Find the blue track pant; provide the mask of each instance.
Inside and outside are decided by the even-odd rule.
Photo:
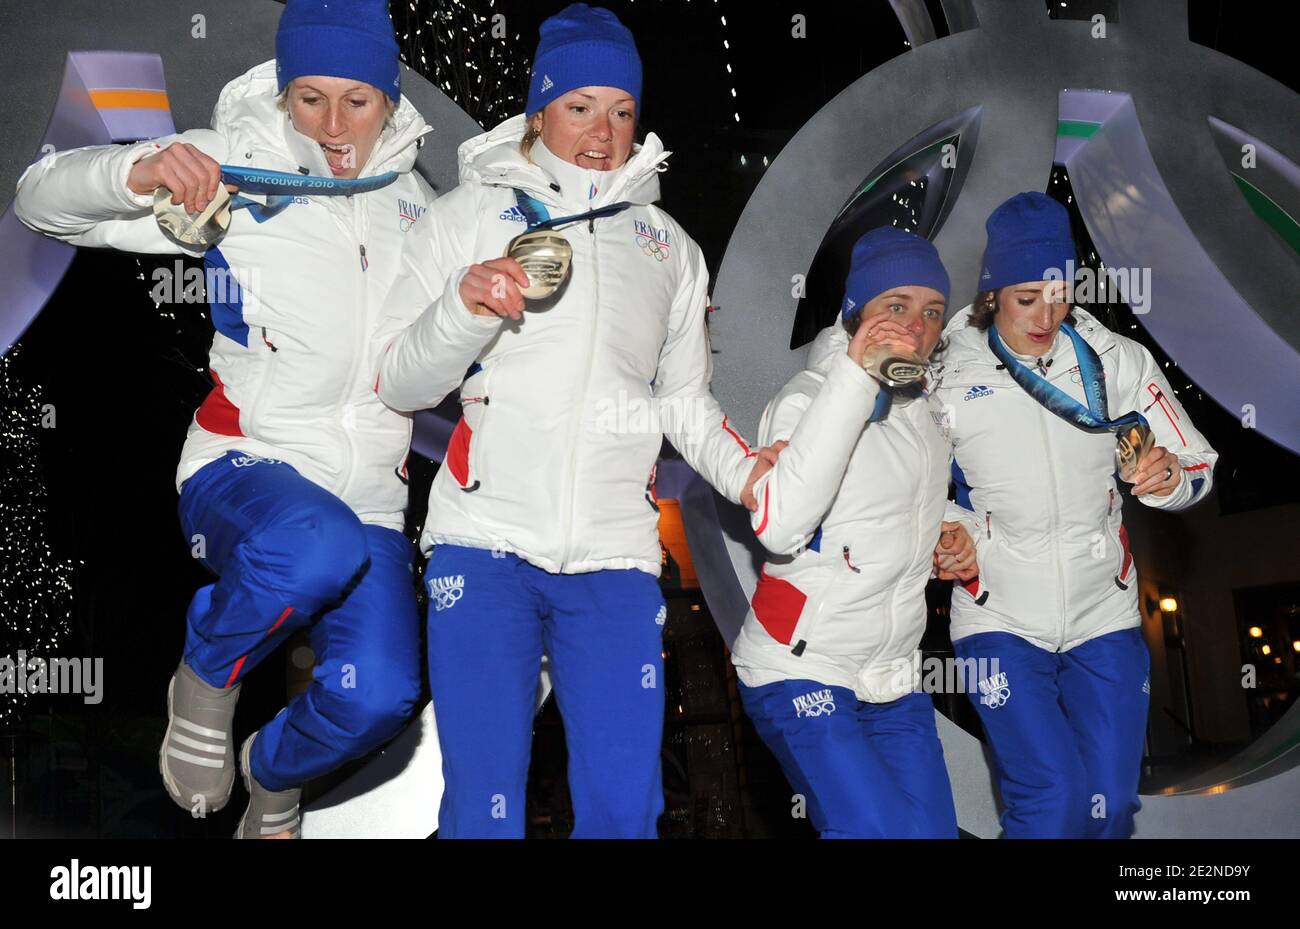
[[[958,832],[954,802],[934,719],[934,705],[929,696],[917,692],[884,705],[859,701],[852,690],[808,680],[786,680],[756,688],[739,685],[743,704],[761,737],[777,759],[793,789],[804,796],[808,815],[822,838],[957,838]]]
[[[1095,638],[1063,653],[1044,650],[1013,634],[997,632],[972,635],[953,643],[958,657],[996,661],[1005,679],[969,695],[980,717],[991,748],[1004,809],[1001,820],[1006,838],[1129,838],[1133,832],[1133,817],[1139,809],[1138,786],[1148,710],[1149,654],[1139,629],[1131,628]]]
[[[297,786],[375,748],[394,736],[413,711],[419,696],[419,620],[412,575],[413,547],[399,531],[363,524],[343,502],[284,463],[233,452],[205,466],[183,483],[180,500],[181,526],[194,551],[220,579],[196,592],[188,611],[184,661],[201,678],[214,687],[231,687],[296,629],[308,626],[316,662],[312,684],[259,732],[250,760],[253,776],[270,791]]]
[[[433,549],[426,573],[430,686],[442,751],[445,786],[439,817],[439,837],[524,837],[525,801],[532,732],[543,652],[550,656],[550,674],[563,721],[569,757],[569,780],[575,816],[574,837],[656,837],[656,822],[663,808],[660,753],[664,713],[662,646],[664,603],[656,578],[639,570],[611,570],[569,575],[547,573],[512,554],[440,544]]]

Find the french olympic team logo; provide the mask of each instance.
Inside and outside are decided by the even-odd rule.
[[[427,208],[421,205],[398,198],[399,224],[400,228],[403,233],[408,231],[411,227],[423,214]]]
[[[430,598],[437,612],[452,608],[463,596],[464,580],[463,574],[438,578],[434,578],[429,580],[429,590]]]
[[[836,710],[832,691],[828,688],[795,697],[792,702],[796,711],[796,717],[817,717],[831,714]]]
[[[260,463],[275,464],[279,464],[283,463],[281,460],[248,454],[239,456],[232,458],[230,462],[232,466],[237,468],[250,467]]]
[[[1010,696],[1010,690],[1006,672],[1000,672],[978,682],[978,687],[981,694],[980,701],[983,705],[993,708],[999,708],[1006,704]]]
[[[669,256],[671,245],[671,237],[667,228],[659,228],[640,220],[634,220],[636,242],[643,252],[659,261],[665,261]]]

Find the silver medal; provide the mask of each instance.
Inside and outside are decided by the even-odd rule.
[[[516,260],[529,278],[529,287],[520,289],[522,294],[527,300],[541,300],[551,297],[565,281],[570,271],[573,250],[571,244],[559,233],[547,229],[523,233],[510,241],[505,255]]]
[[[216,195],[203,211],[192,213],[185,210],[184,204],[171,204],[172,193],[165,187],[155,189],[153,211],[158,225],[167,236],[182,244],[200,248],[206,248],[217,243],[229,228],[231,218],[230,196],[224,185],[219,185]]]
[[[1122,480],[1132,484],[1140,460],[1154,446],[1154,436],[1150,428],[1141,424],[1136,424],[1117,433],[1116,458],[1116,466]]]
[[[927,369],[925,362],[916,354],[889,344],[879,344],[868,347],[864,355],[863,366],[868,374],[890,387],[895,388],[911,384],[923,378]]]

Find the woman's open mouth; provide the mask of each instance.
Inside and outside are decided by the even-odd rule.
[[[355,148],[351,143],[333,143],[319,142],[324,153],[328,164],[332,172],[336,175],[342,174],[356,167]]]
[[[609,170],[611,157],[609,153],[597,150],[589,150],[578,153],[577,159],[583,159],[586,161],[579,161],[580,166],[600,170]]]

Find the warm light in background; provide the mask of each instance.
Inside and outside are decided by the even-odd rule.
[[[1271,654],[1271,646],[1268,644],[1264,644],[1262,647],[1262,654],[1266,656]]]
[[[1176,612],[1178,608],[1177,600],[1173,597],[1164,597],[1159,601],[1160,608],[1163,612],[1168,613]]]
[[[1295,640],[1297,641],[1293,641],[1293,650],[1300,652],[1300,640]]]
[[[687,541],[678,500],[661,498],[656,501],[659,508],[659,535],[662,542],[668,549],[680,572],[680,586],[684,589],[700,589]]]
[[[1253,638],[1261,638],[1263,633],[1261,628],[1257,626],[1253,626],[1249,628],[1249,635]]]

